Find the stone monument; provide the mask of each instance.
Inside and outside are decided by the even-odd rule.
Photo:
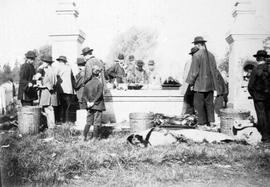
[[[229,63],[229,106],[238,109],[245,109],[250,110],[253,115],[256,117],[252,99],[249,96],[247,89],[248,82],[243,79],[244,73],[243,66],[247,61],[251,61],[255,62],[256,60],[253,56],[258,50],[263,49],[263,40],[269,36],[270,36],[270,32],[263,29],[262,25],[260,25],[258,20],[256,20],[256,10],[254,9],[250,0],[240,0],[235,4],[235,8],[233,12],[234,21],[232,26],[226,38],[226,40],[230,46]]]
[[[77,59],[80,55],[82,47],[82,43],[84,42],[85,38],[85,33],[80,30],[77,23],[77,19],[79,14],[78,10],[76,9],[76,5],[73,1],[65,0],[59,0],[58,5],[56,11],[57,16],[56,17],[56,23],[57,23],[53,33],[49,35],[52,41],[52,55],[54,59],[61,55],[67,56],[68,62],[71,66],[74,74],[77,74],[77,62],[76,64]]]

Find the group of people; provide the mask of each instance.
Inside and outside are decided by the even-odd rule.
[[[66,56],[60,56],[55,60],[59,63],[55,64],[51,55],[45,55],[41,57],[42,65],[38,67],[36,72],[33,64],[37,56],[33,51],[28,51],[25,55],[25,63],[21,65],[20,73],[20,77],[18,95],[18,100],[20,100],[22,106],[33,106],[35,100],[39,99],[39,103],[46,118],[48,128],[51,129],[55,127],[56,121],[55,117],[60,113],[60,122],[64,123],[69,121],[69,112],[74,94],[76,92],[78,101],[80,108],[86,108],[88,112],[87,121],[84,131],[84,137],[86,140],[90,126],[94,124],[94,131],[92,135],[93,137],[97,137],[98,129],[101,124],[101,115],[105,108],[103,96],[103,92],[105,85],[104,66],[102,62],[93,56],[93,49],[87,47],[82,50],[83,59],[78,59],[79,73],[74,77],[71,66],[69,65]],[[60,111],[56,111],[56,109],[60,109]]]
[[[227,107],[228,84],[217,68],[215,58],[213,54],[207,50],[206,41],[200,35],[193,40],[194,47],[191,50],[190,55],[192,55],[192,60],[190,65],[187,65],[188,73],[186,76],[186,80],[187,85],[184,89],[184,101],[183,114],[193,114],[197,113],[199,125],[215,126],[214,111],[218,114],[220,109]],[[270,61],[269,56],[265,50],[259,50],[254,56],[257,62],[255,68],[249,71],[248,81],[248,90],[254,101],[254,104],[257,115],[257,122],[256,126],[259,132],[261,133],[263,142],[270,142]],[[216,97],[214,103],[214,91],[216,91]]]
[[[182,113],[185,114],[193,114],[197,113],[198,117],[198,121],[199,125],[215,126],[214,125],[215,120],[214,116],[214,112],[219,113],[219,109],[226,107],[228,90],[227,85],[217,67],[214,55],[207,49],[206,44],[207,41],[203,39],[203,37],[199,36],[195,37],[193,42],[194,46],[189,54],[192,56],[192,60],[190,64],[186,64],[185,70],[187,70],[185,77],[186,86],[187,87],[183,86],[184,94],[184,103]],[[216,98],[214,104],[214,91],[216,91]]]
[[[147,71],[144,67],[144,61],[140,60],[135,60],[135,59],[134,55],[130,55],[127,62],[125,62],[125,58],[123,54],[120,53],[114,64],[106,70],[106,75],[110,82],[118,84],[121,83],[149,84],[156,85],[161,85],[161,79],[157,72],[155,68],[155,61],[150,59],[148,63],[148,67]]]

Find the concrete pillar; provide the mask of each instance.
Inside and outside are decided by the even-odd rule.
[[[270,33],[264,30],[258,23],[255,16],[256,10],[254,9],[250,0],[240,0],[235,4],[235,8],[233,12],[234,21],[232,27],[227,35],[226,40],[230,46],[229,65],[229,104],[234,108],[251,110],[252,113],[255,114],[252,100],[248,99],[249,95],[246,87],[248,82],[243,80],[244,72],[243,68],[243,64],[247,61],[255,61],[255,58],[253,56],[258,50],[263,49],[263,40],[268,36],[270,36]]]
[[[79,15],[79,13],[74,2],[67,0],[60,0],[57,7],[56,12],[57,16],[56,17],[56,22],[57,24],[53,33],[49,35],[52,41],[52,55],[54,59],[61,55],[67,56],[68,62],[71,66],[75,75],[78,71],[76,61],[77,59],[80,55],[82,47],[82,43],[84,42],[85,38],[85,33],[80,30],[77,24],[77,19]]]

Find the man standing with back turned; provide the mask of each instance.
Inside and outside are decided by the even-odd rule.
[[[186,82],[192,86],[194,91],[194,106],[195,110],[198,114],[199,120],[198,119],[199,125],[205,125],[210,126],[215,121],[214,116],[214,111],[213,94],[217,84],[216,79],[216,74],[217,70],[215,58],[212,53],[208,51],[205,44],[207,42],[201,36],[197,36],[194,40],[194,45],[199,48],[199,51],[195,53],[192,57],[192,61],[188,76]]]

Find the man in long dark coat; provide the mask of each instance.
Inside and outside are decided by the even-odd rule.
[[[124,83],[124,81],[126,77],[125,67],[124,56],[123,54],[119,54],[117,59],[115,61],[116,63],[111,66],[111,67],[107,69],[107,73],[111,82],[114,82],[116,80],[117,83]]]
[[[194,38],[194,45],[198,47],[199,51],[195,53],[192,57],[192,61],[189,73],[186,82],[192,86],[194,91],[194,104],[195,110],[198,114],[199,120],[198,119],[199,125],[213,125],[210,123],[214,123],[215,119],[214,118],[214,112],[213,93],[217,86],[216,75],[217,68],[215,58],[213,54],[208,51],[205,44],[207,42],[201,37],[199,36]]]
[[[270,142],[270,63],[266,62],[266,58],[270,57],[267,53],[267,52],[263,50],[258,50],[257,54],[253,55],[256,59],[258,63],[258,65],[252,72],[250,77],[248,86],[248,90],[253,99],[256,112],[257,116],[257,127],[259,131],[262,135],[262,141],[265,142]]]
[[[24,106],[31,106],[33,105],[33,101],[37,99],[37,93],[34,87],[33,86],[34,80],[33,82],[33,77],[35,74],[35,69],[33,65],[36,55],[34,51],[28,51],[25,55],[26,59],[24,64],[21,65],[20,72],[20,76],[18,94],[18,100],[20,100],[23,107]]]
[[[79,101],[79,105],[80,109],[83,109],[82,96],[84,88],[84,84],[85,70],[85,62],[83,58],[78,58],[77,61],[78,66],[79,70],[79,72],[76,76],[75,79],[76,80],[75,89],[78,101]]]

